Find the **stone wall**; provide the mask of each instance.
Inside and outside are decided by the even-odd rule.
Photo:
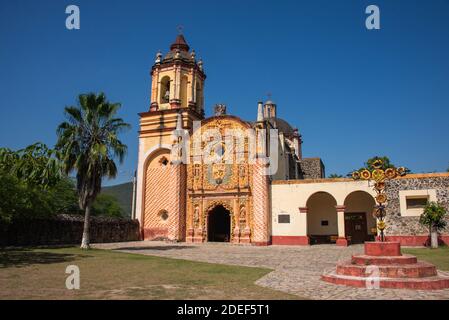
[[[41,245],[80,244],[83,231],[84,218],[80,215],[60,215],[52,218],[28,220],[16,220],[9,224],[4,225],[0,224],[0,246],[18,246]],[[91,217],[90,236],[92,243],[113,242],[134,241],[139,240],[140,236],[139,222],[136,220],[113,218],[97,217]]]
[[[449,213],[449,176],[443,176],[427,177],[423,177],[415,178],[416,177],[396,179],[386,183],[386,191],[389,201],[387,207],[387,212],[386,221],[387,227],[385,231],[387,236],[405,236],[428,235],[428,229],[419,224],[419,217],[403,217],[400,213],[400,205],[399,190],[415,190],[436,189],[437,197],[437,202],[445,207]],[[444,234],[449,234],[449,227],[441,233]],[[449,217],[447,217],[448,222],[449,224]]]
[[[300,170],[302,174],[301,178],[306,179],[320,179],[325,177],[325,172],[324,165],[320,158],[304,158],[299,160],[300,164]]]

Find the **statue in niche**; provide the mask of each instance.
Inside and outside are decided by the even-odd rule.
[[[197,228],[199,224],[199,206],[197,205],[195,205],[194,210],[193,217],[194,223],[194,227]]]
[[[182,137],[180,136],[174,138],[172,147],[171,154],[172,162],[176,164],[182,161]]]
[[[240,228],[241,230],[245,229],[246,225],[246,209],[244,205],[242,207],[241,205],[239,216],[239,222]]]
[[[196,179],[198,179],[200,177],[201,171],[201,166],[199,164],[195,164],[194,166],[194,170],[193,174]]]
[[[168,103],[170,98],[170,81],[167,81],[165,90],[165,94],[163,96],[162,102],[164,103]]]

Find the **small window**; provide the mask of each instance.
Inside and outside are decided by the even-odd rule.
[[[281,214],[279,215],[278,216],[278,222],[281,223],[290,223],[290,215],[286,214]]]
[[[327,220],[322,220],[321,222],[321,226],[328,226],[329,225],[329,221]]]
[[[167,166],[169,162],[167,158],[166,157],[162,157],[159,162],[162,167],[166,167]]]
[[[407,209],[423,209],[426,205],[428,201],[428,197],[407,197],[406,200],[406,205]]]
[[[167,222],[167,220],[169,216],[168,217],[168,212],[166,210],[162,210],[159,212],[159,216],[161,220],[165,222],[166,220]]]

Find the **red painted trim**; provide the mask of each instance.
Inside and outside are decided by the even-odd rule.
[[[263,242],[252,242],[251,244],[255,246],[269,246],[271,243],[267,241]]]
[[[308,208],[306,207],[300,207],[298,208],[300,213],[307,213],[308,212]]]
[[[429,246],[430,244],[430,238],[428,235],[408,236],[396,236],[392,235],[394,236],[386,236],[386,240],[389,241],[395,241],[399,242],[403,246]],[[449,235],[443,235],[439,236],[439,244],[442,244],[449,245]]]
[[[365,247],[365,255],[370,256],[401,256],[401,247],[400,242],[396,241],[388,241],[384,242],[365,242],[364,249]]]
[[[349,241],[345,238],[341,237],[337,239],[336,244],[338,246],[343,246],[347,247],[349,245]]]
[[[144,228],[143,231],[143,239],[146,240],[152,240],[160,237],[165,238],[169,237],[168,236],[168,229],[166,228]]]
[[[308,236],[273,236],[272,239],[272,244],[275,245],[310,245],[310,240]]]

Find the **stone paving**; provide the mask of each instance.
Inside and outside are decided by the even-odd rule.
[[[362,300],[380,299],[384,300],[399,299],[416,299],[420,300],[439,299],[449,300],[449,289],[428,291],[395,289],[373,289],[355,288],[330,284],[320,280],[321,273],[333,270],[338,261],[347,260],[354,254],[359,254],[363,252],[363,245],[355,245],[347,247],[338,247],[334,245],[294,246],[271,246],[265,247],[247,246],[218,243],[195,244],[141,241],[137,242],[102,244],[93,245],[93,247],[101,249],[112,249],[132,253],[198,261],[231,265],[273,268],[273,271],[257,281],[256,284],[311,299]]]

